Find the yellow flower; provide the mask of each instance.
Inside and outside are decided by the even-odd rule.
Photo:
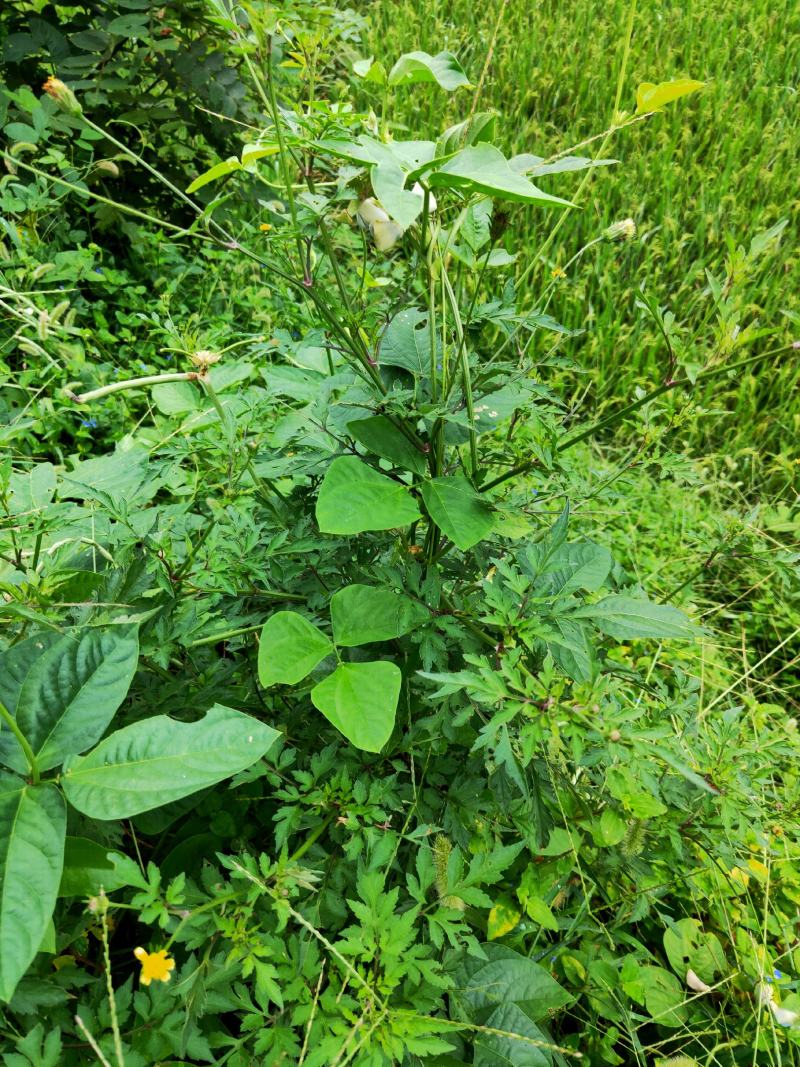
[[[43,91],[47,93],[64,111],[74,116],[78,116],[82,114],[82,108],[74,93],[64,82],[50,75],[42,86]]]
[[[272,227],[269,223],[262,223],[259,227],[260,231],[266,233],[271,231]]]
[[[169,957],[166,950],[150,953],[138,946],[134,951],[135,956],[142,966],[140,981],[142,985],[149,985],[153,979],[168,983],[171,977],[171,972],[175,966],[175,961]]]
[[[554,279],[562,279],[566,277],[566,273],[562,267],[556,267],[551,270],[551,277]]]

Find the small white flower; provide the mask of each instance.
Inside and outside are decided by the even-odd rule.
[[[774,989],[769,983],[759,983],[755,988],[758,1001],[761,1005],[768,1005],[773,1001],[774,995]]]
[[[404,233],[403,227],[392,220],[388,214],[374,198],[367,198],[359,204],[357,215],[360,223],[370,234],[377,249],[383,252],[388,251],[397,243]]]
[[[369,229],[376,222],[386,222],[390,221],[389,215],[380,205],[375,198],[368,198],[360,202],[357,213],[360,221]]]
[[[688,969],[686,977],[686,985],[692,990],[699,993],[708,993],[712,991],[711,986],[707,985],[692,969]]]
[[[784,1027],[790,1027],[796,1024],[800,1017],[800,1013],[779,1006],[774,1001],[770,1000],[768,1006],[778,1024]]]
[[[437,202],[435,196],[429,192],[428,196],[429,214],[433,214],[437,208]],[[412,192],[422,197],[425,197],[425,191],[419,182],[416,182],[412,188]]]

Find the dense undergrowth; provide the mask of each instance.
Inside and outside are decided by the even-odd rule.
[[[798,775],[797,333],[789,39],[773,7],[709,7],[702,33],[684,9],[501,4],[490,14],[470,4],[366,5],[358,12],[300,3],[277,6],[118,1],[77,6],[16,3],[3,10],[5,176],[0,181],[0,715],[0,1055],[9,1067],[102,1064],[428,1065],[787,1064],[798,1061],[800,1002]],[[747,9],[747,46],[734,34]]]

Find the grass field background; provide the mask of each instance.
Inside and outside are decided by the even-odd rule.
[[[664,376],[666,355],[662,340],[634,303],[640,285],[692,331],[708,312],[702,296],[708,270],[721,277],[732,246],[748,247],[754,235],[788,218],[781,240],[742,273],[741,322],[758,321],[775,330],[769,348],[800,334],[784,311],[797,313],[800,276],[796,222],[798,195],[800,11],[792,2],[715,2],[638,4],[621,105],[629,114],[635,109],[636,85],[684,76],[706,81],[705,91],[615,135],[606,154],[621,161],[596,173],[579,210],[566,219],[563,245],[576,250],[614,220],[630,216],[638,223],[638,241],[629,246],[599,245],[568,276],[555,304],[555,315],[572,328],[586,327],[580,359],[593,380],[578,379],[575,391],[599,409]],[[630,5],[625,2],[557,2],[434,0],[424,5],[403,0],[365,5],[371,52],[394,55],[413,49],[454,51],[477,86],[491,50],[477,108],[497,110],[505,148],[548,156],[603,132],[610,124]],[[800,359],[791,352],[697,398],[705,409],[687,431],[687,445],[738,456],[754,489],[776,456],[785,476],[796,455],[800,424]],[[464,99],[431,92],[408,94],[408,125],[434,130],[464,117]],[[519,213],[532,244],[542,241],[542,213]],[[577,177],[561,175],[542,186],[566,196],[578,186]],[[598,140],[581,151],[597,152]]]

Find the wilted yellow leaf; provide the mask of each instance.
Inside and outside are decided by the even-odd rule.
[[[637,90],[637,114],[661,109],[668,103],[695,92],[704,87],[704,82],[689,79],[678,79],[657,84],[646,82],[640,84]]]
[[[498,901],[490,910],[487,927],[487,935],[489,940],[500,938],[513,930],[519,921],[522,913],[511,900],[505,898]]]

